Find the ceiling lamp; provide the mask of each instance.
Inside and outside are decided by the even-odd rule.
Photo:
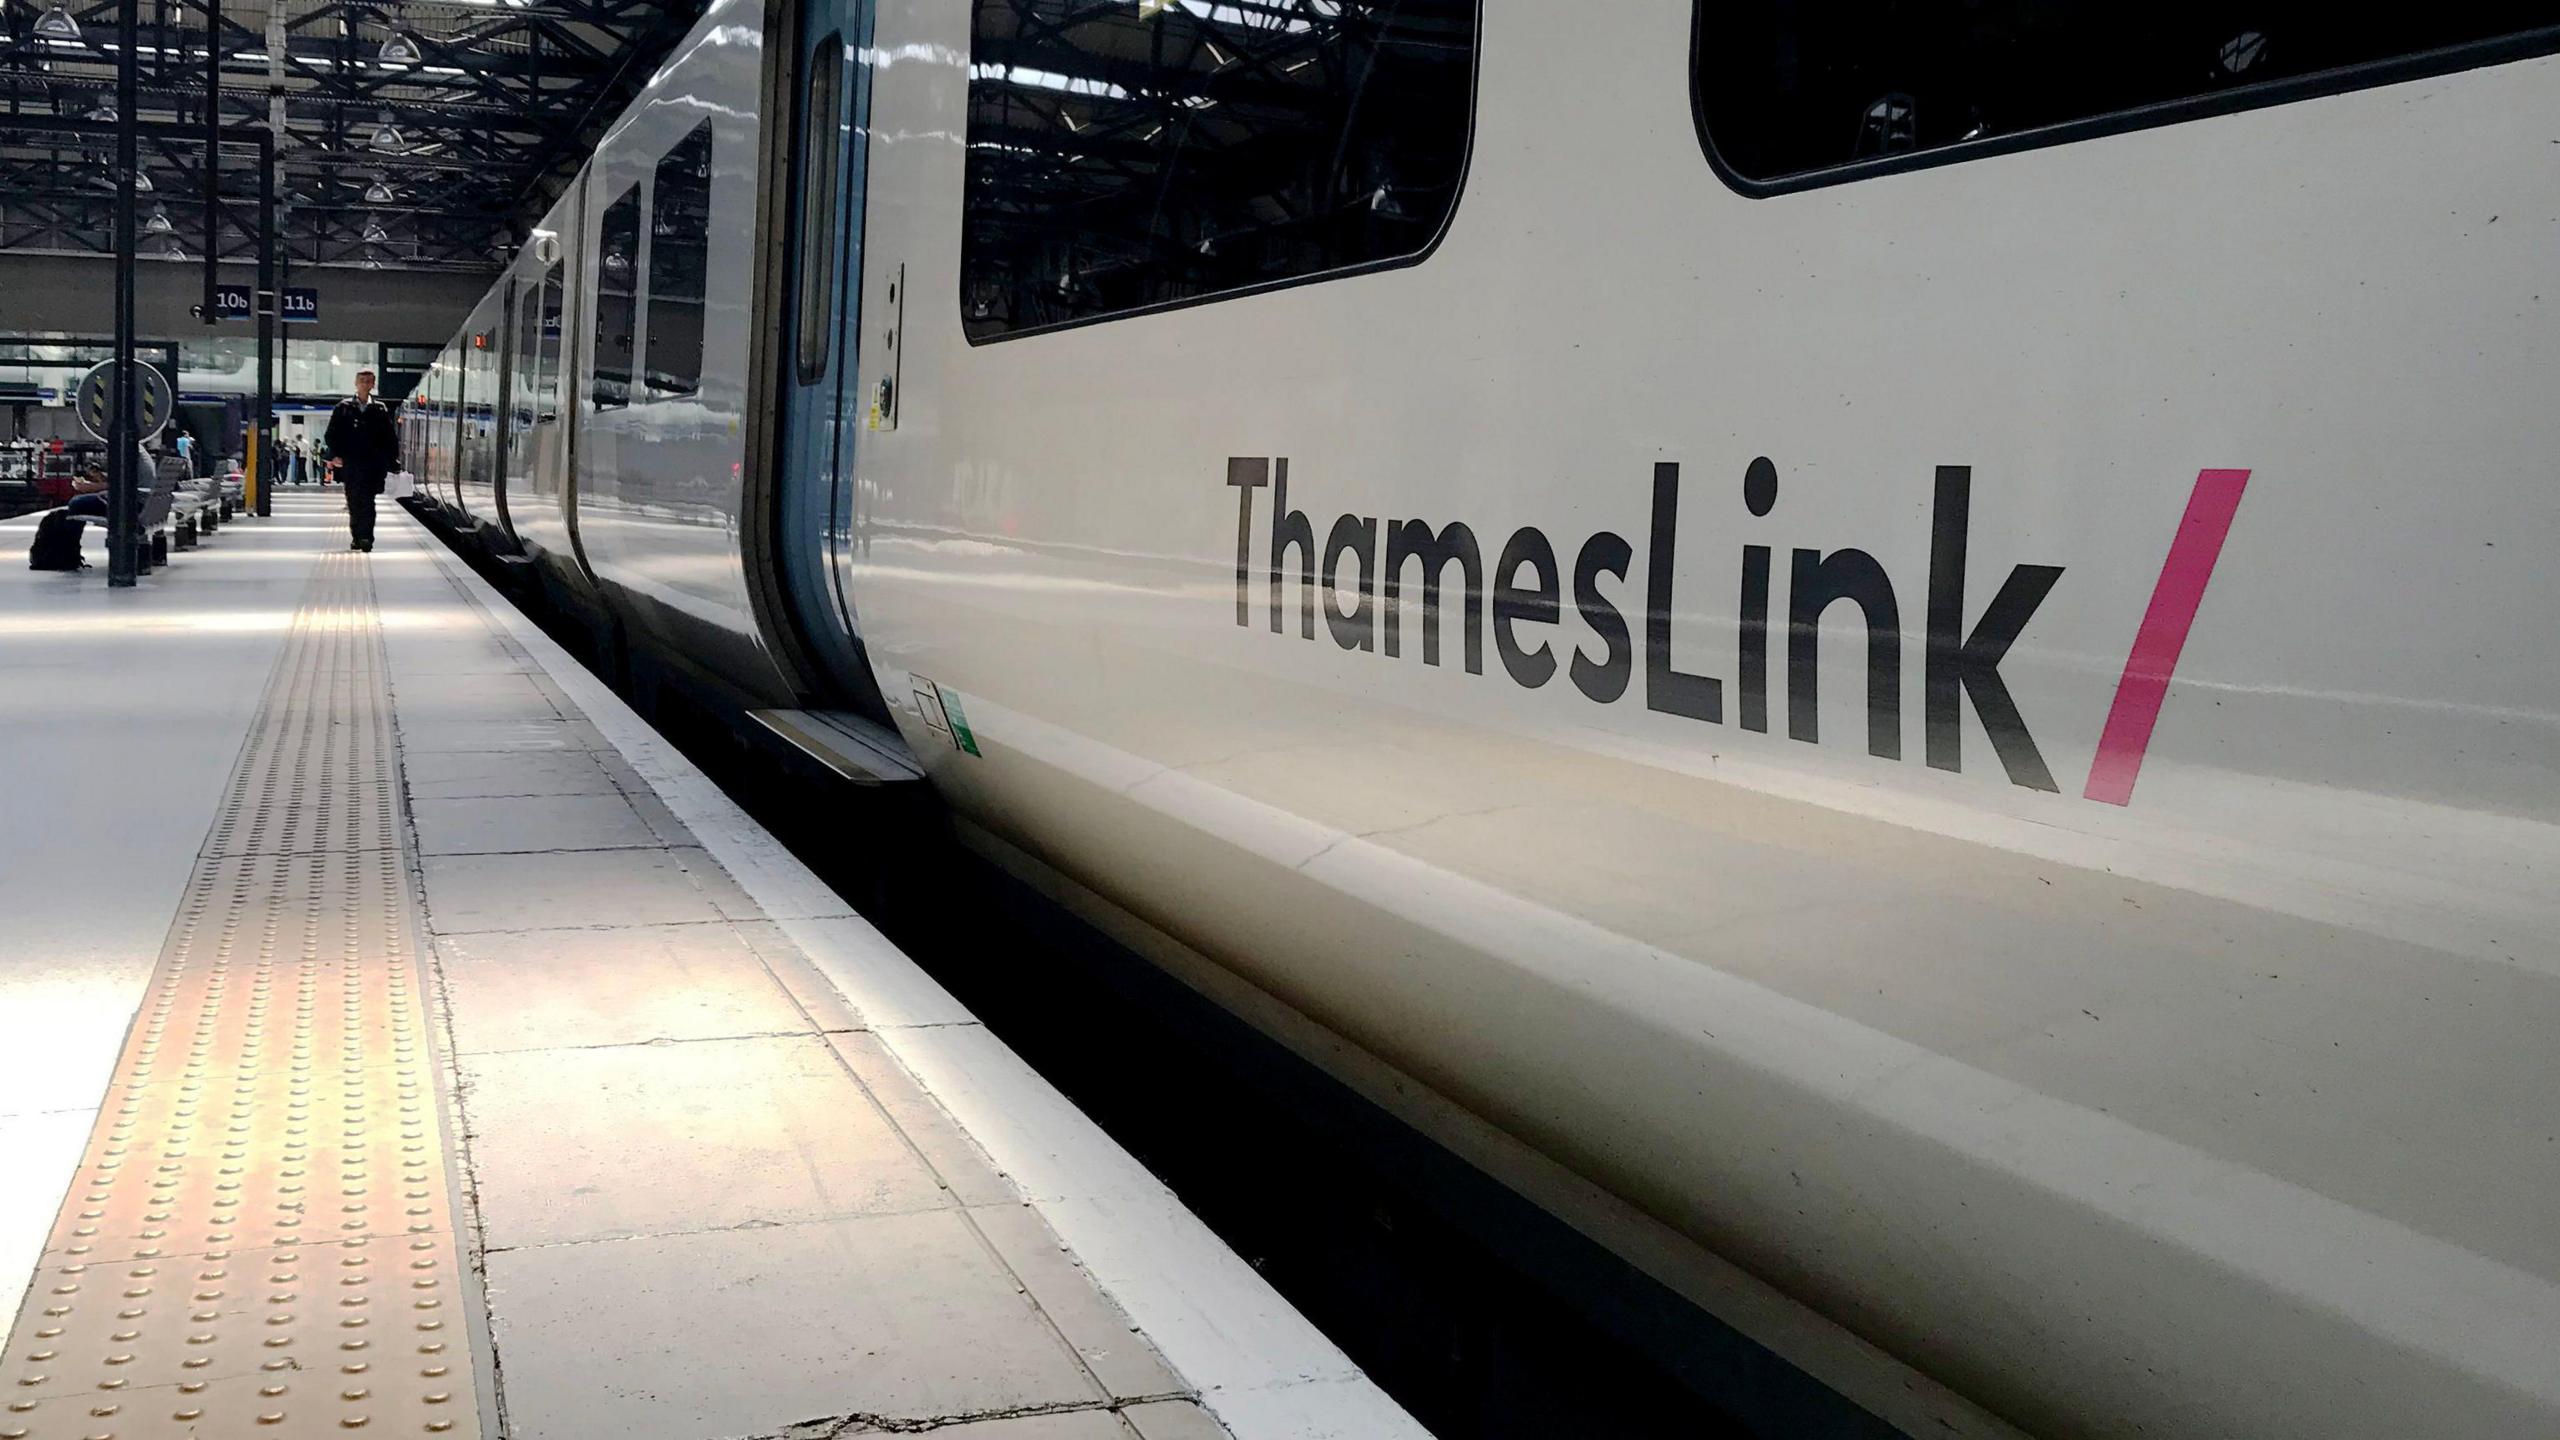
[[[404,139],[388,110],[381,112],[369,142],[372,148],[381,151],[397,153],[404,148]]]
[[[137,168],[133,176],[133,183],[136,193],[151,193],[155,188],[147,172]]]
[[[187,258],[187,254],[182,244],[173,239],[165,244],[161,253],[164,258],[181,262]]]
[[[417,40],[407,32],[395,30],[380,46],[378,58],[382,64],[407,66],[419,64],[423,58],[422,48]]]
[[[397,197],[384,179],[377,177],[365,191],[363,197],[364,201],[369,204],[386,205],[394,203]]]
[[[119,112],[112,98],[102,96],[88,113],[87,118],[100,123],[115,123],[119,117]]]
[[[34,37],[58,41],[77,42],[83,37],[80,25],[63,4],[57,3],[46,10],[33,25],[31,33]]]
[[[173,233],[174,227],[164,207],[156,205],[146,223],[145,228],[148,233],[165,235]]]
[[[377,219],[369,219],[362,233],[361,239],[368,244],[386,244],[390,238],[387,231],[382,227]]]

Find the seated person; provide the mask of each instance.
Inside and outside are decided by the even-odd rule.
[[[102,467],[92,466],[71,482],[72,497],[64,507],[68,514],[95,518],[102,521],[108,518],[106,494],[107,480]]]

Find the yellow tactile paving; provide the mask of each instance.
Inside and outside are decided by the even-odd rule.
[[[399,821],[390,706],[370,576],[358,557],[325,559],[296,621],[127,1043],[86,1154],[0,1361],[0,1439],[390,1435],[477,1436],[480,1410],[430,1041],[432,1023]]]

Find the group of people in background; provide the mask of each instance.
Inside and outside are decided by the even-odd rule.
[[[386,404],[374,396],[375,373],[368,369],[357,372],[353,397],[338,402],[317,447],[304,438],[279,442],[276,480],[285,484],[340,482],[346,498],[352,550],[369,551],[373,546],[377,500],[390,473],[399,467],[400,449],[397,427]],[[141,443],[137,478],[139,491],[178,490],[203,477],[196,467],[197,445],[193,436],[179,430],[173,438],[157,438]],[[92,464],[71,486],[73,494],[63,509],[68,515],[104,521],[108,516],[106,473],[103,464]]]

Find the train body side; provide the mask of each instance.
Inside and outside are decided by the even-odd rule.
[[[910,284],[898,425],[863,442],[872,519],[852,581],[886,693],[951,801],[994,831],[1801,1299],[2040,1432],[2086,1435],[2528,1433],[2560,1426],[2560,1144],[2560,923],[2554,550],[2551,272],[2560,100],[2550,61],[2525,61],[1796,194],[1746,199],[1706,164],[1689,109],[1689,6],[1485,5],[1473,160],[1451,230],[1423,264],[974,347],[962,336],[958,269],[969,6],[884,5],[869,290],[900,266]],[[1444,545],[1464,525],[1486,575],[1447,571],[1435,646],[1421,561],[1389,577],[1388,545]],[[1765,711],[1748,727],[1743,635],[1754,564],[1766,566]],[[2165,700],[2149,695],[2177,609],[2198,593]],[[958,748],[918,693],[957,697],[974,744]],[[1764,517],[1746,482],[1764,456],[1776,486]],[[1845,587],[1791,625],[1789,594]]]
[[[838,552],[881,695],[950,803],[982,826],[1831,1319],[2042,1434],[2528,1434],[2559,1428],[2560,1114],[2560,678],[2546,652],[2556,606],[2550,256],[2560,95],[2550,60],[2526,60],[1792,194],[1746,198],[1707,165],[1690,109],[1690,8],[1485,0],[1471,163],[1453,224],[1419,265],[974,346],[958,304],[970,6],[895,0],[880,5],[863,297],[906,284],[898,351],[864,328],[862,393],[895,368],[895,417],[856,439],[857,521]],[[757,13],[725,0],[617,126],[561,212],[567,435],[507,496],[516,541],[624,615],[634,644],[707,670],[748,700],[797,694],[748,597],[746,442],[756,227],[777,223],[756,182]],[[707,115],[718,116],[699,393],[595,405],[606,213]],[[466,405],[430,489],[479,515]],[[1451,548],[1435,619],[1414,548]]]

